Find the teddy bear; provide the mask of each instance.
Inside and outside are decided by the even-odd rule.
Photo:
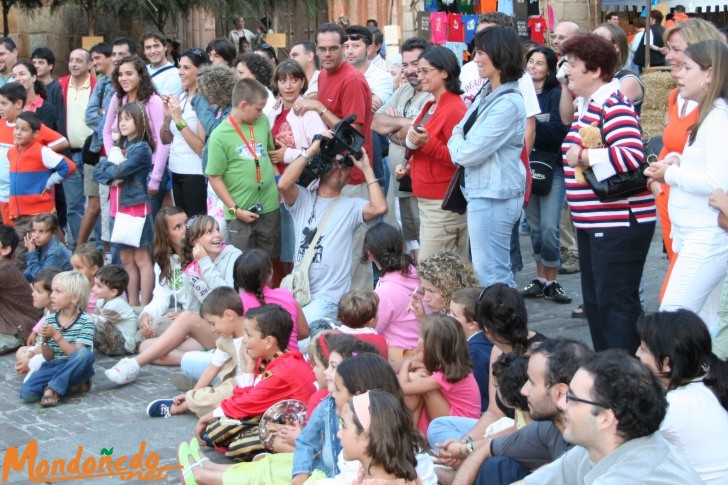
[[[603,147],[601,130],[599,130],[597,122],[593,122],[591,125],[580,129],[579,134],[581,138],[581,146],[587,149]],[[574,167],[576,181],[582,184],[586,183],[583,173],[586,167],[580,166]]]

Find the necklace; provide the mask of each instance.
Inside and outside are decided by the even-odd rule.
[[[78,308],[71,318],[67,322],[63,323],[62,318],[63,316],[61,312],[59,311],[57,318],[58,324],[61,329],[66,329],[77,319],[80,314],[80,310],[79,312]]]

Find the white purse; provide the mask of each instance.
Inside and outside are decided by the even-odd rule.
[[[115,218],[113,230],[111,236],[111,242],[139,248],[147,214],[145,202],[144,206],[144,217],[134,216],[120,212],[119,199],[119,195],[121,188],[120,186],[117,191],[117,212]]]

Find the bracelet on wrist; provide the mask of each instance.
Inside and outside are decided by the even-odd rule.
[[[379,178],[375,179],[369,182],[367,182],[367,187],[368,187],[373,184],[379,182]]]
[[[319,116],[323,116],[327,111],[328,113],[329,109],[325,107],[319,114],[321,115]]]

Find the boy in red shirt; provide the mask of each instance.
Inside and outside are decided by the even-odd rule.
[[[248,422],[258,420],[269,407],[283,400],[294,399],[306,403],[315,391],[314,383],[316,379],[312,369],[299,351],[286,350],[293,326],[291,315],[279,305],[271,304],[249,310],[245,315],[244,322],[245,333],[243,339],[246,359],[243,377],[247,382],[235,388],[231,397],[222,401],[219,407],[201,417],[195,429],[195,434],[200,441],[226,450],[226,456],[236,461],[246,461],[265,449],[258,436],[258,426]],[[229,423],[229,420],[245,420],[245,423]]]

